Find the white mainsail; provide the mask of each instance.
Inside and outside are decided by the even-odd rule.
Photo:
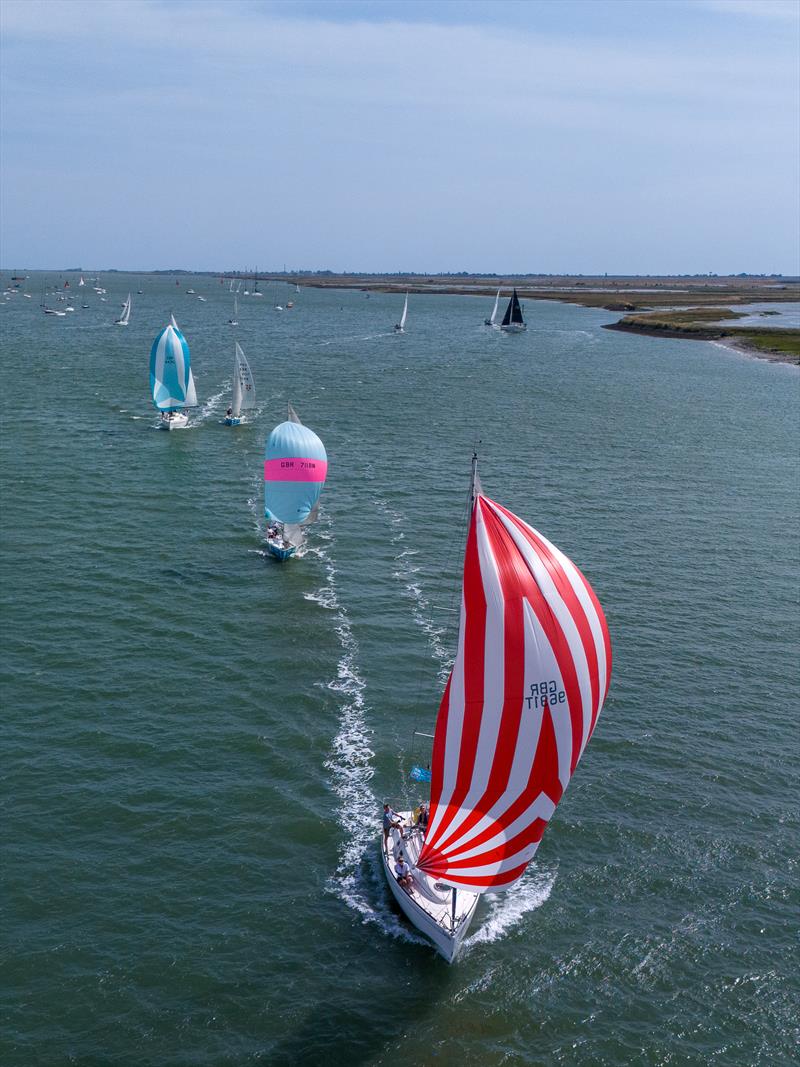
[[[132,304],[131,294],[129,291],[126,301],[124,302],[122,311],[118,320],[116,320],[115,324],[120,325],[128,325],[130,317]]]
[[[493,326],[495,325],[499,302],[501,289],[498,289],[492,313],[490,319],[488,320],[488,324]]]
[[[255,406],[255,389],[251,370],[244,354],[238,342],[235,342],[235,352],[233,382],[232,415],[238,418],[242,410],[250,409]]]
[[[408,307],[408,292],[405,296],[404,306],[402,314],[399,325],[401,331],[404,330],[405,325],[407,317]]]

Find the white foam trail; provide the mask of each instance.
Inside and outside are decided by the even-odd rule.
[[[323,685],[337,696],[340,706],[338,730],[325,766],[331,775],[330,785],[338,800],[337,820],[343,832],[336,872],[328,881],[326,889],[340,898],[360,916],[363,922],[375,923],[385,933],[393,937],[424,943],[409,930],[388,907],[386,889],[377,870],[378,818],[378,802],[369,784],[374,774],[371,732],[366,720],[365,683],[358,671],[358,645],[345,609],[338,599],[336,581],[337,571],[329,550],[334,540],[330,532],[318,526],[314,545],[308,552],[321,560],[325,569],[325,584],[314,592],[304,594],[305,598],[331,612],[341,649],[336,677]]]
[[[355,335],[347,337],[339,337],[315,343],[320,346],[325,346],[336,343],[346,343],[356,341],[369,341],[385,337],[394,335],[394,331],[365,335]]]
[[[413,563],[413,557],[418,554],[416,550],[403,547],[405,536],[403,529],[409,524],[403,515],[382,498],[376,498],[374,502],[377,507],[389,520],[395,530],[389,542],[398,549],[395,561],[397,568],[392,574],[403,584],[403,594],[410,600],[413,619],[426,636],[430,649],[439,665],[437,675],[443,686],[446,682],[453,663],[453,657],[444,644],[445,628],[436,625],[433,620],[429,602],[424,594],[418,576],[421,570]]]
[[[230,389],[230,379],[228,382],[223,384],[221,390],[207,399],[200,408],[196,416],[191,420],[190,425],[198,425],[205,421],[213,415],[223,397],[226,396]]]
[[[556,882],[557,870],[550,871],[539,868],[533,868],[527,872],[516,886],[509,891],[497,894],[485,894],[484,898],[489,906],[489,914],[483,918],[479,929],[464,941],[464,950],[468,951],[475,946],[482,943],[491,943],[503,937],[521,922],[528,913],[541,907],[548,899]]]

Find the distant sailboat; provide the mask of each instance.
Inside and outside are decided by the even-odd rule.
[[[404,333],[404,329],[407,317],[408,307],[408,293],[406,293],[403,311],[399,323],[395,324],[394,329],[395,333]]]
[[[83,277],[81,274],[80,278],[79,283],[78,282],[79,287],[85,286],[85,282]]]
[[[485,325],[493,327],[496,325],[496,318],[498,309],[501,289],[498,289],[492,313],[490,318],[483,321]]]
[[[131,294],[129,293],[125,302],[124,302],[122,311],[119,318],[115,321],[115,325],[128,326],[132,307]]]
[[[267,440],[264,470],[265,494],[265,516],[268,522],[266,547],[269,553],[282,561],[291,557],[304,542],[304,527],[316,521],[319,500],[327,473],[327,456],[323,443],[315,433],[301,423],[294,409],[288,405],[288,420],[275,427]]]
[[[232,317],[228,321],[228,325],[233,326],[238,326],[238,301],[236,295],[234,295],[234,308]]]
[[[255,407],[255,390],[251,370],[244,354],[239,344],[235,342],[232,403],[226,414],[225,425],[232,426],[238,426],[241,422],[241,411]]]
[[[480,895],[511,889],[525,872],[591,736],[608,691],[612,662],[610,637],[602,608],[584,576],[560,550],[513,513],[482,494],[475,472],[477,457],[473,457],[473,487],[463,573],[460,628],[456,658],[439,707],[430,766],[430,812],[423,831],[408,810],[396,812],[409,828],[385,831],[381,849],[384,871],[392,893],[403,912],[449,962],[455,958],[474,915]],[[401,886],[396,868],[401,856],[410,871],[410,881]]]
[[[520,332],[525,330],[526,326],[523,320],[521,307],[515,287],[513,293],[508,305],[499,329],[510,332]]]
[[[154,405],[161,413],[160,429],[169,430],[184,428],[189,421],[184,409],[197,405],[196,391],[191,369],[189,347],[173,316],[170,324],[156,336],[151,349],[150,364],[150,377],[151,391]]]

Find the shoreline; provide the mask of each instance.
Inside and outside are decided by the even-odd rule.
[[[684,329],[661,326],[629,323],[622,319],[615,323],[604,324],[602,328],[627,333],[632,333],[657,338],[664,338],[694,341],[714,341],[733,351],[770,362],[783,363],[800,368],[800,348],[796,353],[761,347],[749,340],[744,327],[739,331],[727,328],[711,329],[706,328]],[[790,330],[781,331],[775,330],[774,333],[792,333]],[[763,335],[766,331],[752,330]]]
[[[462,277],[455,276],[406,278],[392,275],[358,276],[343,275],[292,277],[288,275],[264,280],[280,280],[299,284],[304,287],[394,294],[472,296],[493,299],[498,289],[507,297],[515,287],[521,300],[549,300],[617,312],[633,313],[684,306],[715,307],[756,303],[800,302],[800,280],[793,278],[722,278],[714,280],[665,277],[656,279],[644,277],[619,278],[562,276],[546,277],[507,277],[493,279],[477,275]]]

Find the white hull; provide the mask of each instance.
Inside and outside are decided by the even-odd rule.
[[[523,332],[527,329],[526,325],[514,324],[510,324],[508,325],[502,325],[498,328],[506,332],[515,333]]]
[[[160,423],[160,429],[170,431],[185,428],[188,423],[188,416],[182,412],[173,412],[171,413],[162,413]]]
[[[384,870],[389,886],[400,908],[416,928],[432,941],[438,952],[450,963],[455,959],[473,918],[478,902],[478,895],[464,890],[456,890],[455,922],[453,918],[452,889],[433,880],[414,868],[423,840],[418,830],[409,830],[407,838],[402,838],[398,829],[389,833],[388,848],[381,842],[381,851]],[[403,889],[396,880],[394,865],[401,850],[412,872],[413,886],[410,893]],[[408,827],[411,823],[411,812],[399,812]]]

